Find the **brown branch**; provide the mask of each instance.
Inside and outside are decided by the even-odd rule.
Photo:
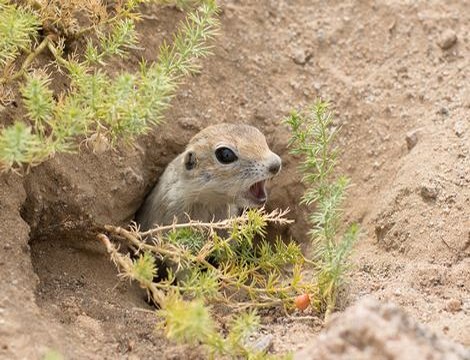
[[[183,228],[191,227],[195,228],[218,229],[230,229],[235,223],[240,222],[244,222],[248,221],[248,216],[245,214],[241,215],[241,216],[220,221],[214,222],[203,222],[192,220],[186,223],[174,223],[170,225],[162,226],[158,225],[154,228],[144,232],[138,233],[143,237],[144,237],[158,233]],[[277,209],[269,213],[265,214],[266,221],[283,225],[289,224],[294,222],[294,220],[284,218],[289,213],[290,209],[283,210]]]
[[[120,227],[106,225],[105,230],[125,240],[138,251],[148,251],[157,256],[169,258],[177,263],[184,261],[190,264],[202,266],[215,273],[219,281],[220,291],[229,290],[234,295],[241,292],[249,294],[257,300],[233,301],[216,296],[212,301],[223,303],[232,308],[238,310],[251,307],[270,307],[293,302],[296,297],[289,293],[302,289],[307,291],[311,290],[309,285],[305,284],[293,285],[274,284],[268,288],[263,288],[263,284],[258,284],[255,279],[260,268],[259,266],[243,270],[246,279],[253,278],[253,282],[248,284],[240,280],[240,274],[233,272],[230,268],[220,269],[207,261],[207,256],[211,254],[215,244],[210,240],[197,255],[175,245],[162,242],[161,233],[166,231],[188,227],[192,227],[214,231],[218,229],[231,229],[236,224],[246,223],[249,219],[246,214],[239,217],[224,220],[217,222],[202,222],[190,220],[188,223],[159,226],[145,232],[140,232],[137,226],[133,225],[130,230]],[[153,300],[161,306],[164,294],[173,289],[181,291],[193,290],[192,288],[165,282],[159,283],[141,284],[153,297],[155,292],[157,298]],[[124,259],[113,245],[111,253],[111,257],[116,264],[123,268],[123,274],[131,273],[132,262]],[[265,221],[283,224],[293,222],[284,218],[288,211],[276,210],[268,214],[263,214]],[[152,244],[143,240],[154,234],[158,237]],[[99,240],[106,239],[105,245],[109,248],[111,244],[107,236],[100,234]],[[223,241],[231,242],[231,236]]]
[[[49,37],[45,37],[42,41],[26,58],[21,67],[19,71],[9,78],[5,77],[0,78],[0,85],[8,82],[13,81],[25,75],[26,72],[28,68],[37,56],[43,52],[48,46],[51,41]]]
[[[128,241],[140,251],[145,250],[164,255],[175,257],[175,252],[180,257],[187,255],[184,251],[179,248],[175,246],[167,245],[170,249],[165,248],[155,243],[151,244],[141,240],[140,234],[125,229],[121,227],[117,227],[109,225],[104,225],[105,230],[114,234],[122,237]]]
[[[124,270],[124,275],[127,276],[132,272],[132,263],[130,259],[126,259],[130,261],[128,261],[120,254],[115,246],[111,242],[107,236],[103,234],[99,234],[97,237],[105,246],[112,260],[116,265]],[[158,306],[163,306],[165,296],[163,292],[156,287],[154,283],[145,284],[140,282],[140,285],[146,288],[149,292],[153,300]]]
[[[294,286],[290,285],[278,288],[270,289],[257,288],[246,284],[237,282],[230,274],[228,275],[221,270],[210,263],[204,258],[187,253],[182,252],[181,249],[175,246],[171,246],[171,249],[165,249],[164,247],[156,245],[148,244],[138,238],[136,234],[123,228],[106,225],[105,229],[110,232],[120,236],[129,241],[129,242],[140,250],[144,249],[155,254],[159,254],[168,256],[172,258],[180,258],[189,257],[190,262],[196,262],[216,272],[219,279],[220,279],[222,287],[228,289],[233,288],[259,294],[270,296],[275,293],[280,293],[295,290]],[[272,298],[267,298],[263,300],[273,303]],[[249,270],[251,272],[256,271],[258,267]],[[282,300],[275,300],[276,303],[282,303]],[[259,303],[260,305],[266,303]]]

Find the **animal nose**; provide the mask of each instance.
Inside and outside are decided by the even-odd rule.
[[[281,160],[277,155],[276,157],[271,163],[268,168],[268,171],[274,175],[278,174],[281,168]]]

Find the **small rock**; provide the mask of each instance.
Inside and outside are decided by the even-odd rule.
[[[465,125],[463,121],[461,120],[458,121],[457,120],[454,126],[454,131],[457,136],[460,137],[464,134],[465,130]]]
[[[412,319],[397,305],[381,303],[376,300],[366,298],[360,301],[350,308],[340,314],[334,314],[323,329],[321,333],[302,349],[293,355],[293,360],[340,360],[359,359],[366,360],[387,359],[391,360],[412,359],[446,359],[465,360],[469,359],[470,352],[461,345],[450,341],[437,335]]]
[[[437,197],[439,192],[437,187],[435,185],[431,184],[422,184],[420,189],[420,193],[424,200],[435,200]]]
[[[441,49],[446,50],[452,47],[457,41],[457,37],[456,33],[452,30],[450,29],[446,29],[441,35],[438,41],[438,44]]]
[[[460,300],[456,299],[451,299],[447,301],[446,306],[446,311],[454,313],[459,311],[462,309],[462,305]]]
[[[311,57],[311,54],[307,53],[304,49],[298,48],[293,51],[292,57],[295,63],[299,65],[304,65],[308,62]]]
[[[289,83],[291,87],[295,90],[299,89],[300,88],[300,84],[296,81],[295,80],[291,80]]]
[[[248,347],[256,352],[265,352],[269,351],[273,344],[274,337],[270,334],[267,335],[263,335],[257,339],[253,341],[248,341],[246,344],[247,348]]]
[[[406,141],[408,150],[411,150],[418,142],[418,131],[416,130],[411,130],[413,131],[409,131],[406,135]]]
[[[449,110],[445,107],[441,107],[437,112],[437,114],[446,116],[449,115]]]

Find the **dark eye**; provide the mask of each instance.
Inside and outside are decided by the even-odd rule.
[[[233,162],[237,160],[238,158],[234,152],[230,149],[225,147],[221,147],[221,148],[216,149],[215,153],[217,160],[223,164],[228,164]]]

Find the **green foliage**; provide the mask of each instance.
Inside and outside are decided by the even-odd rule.
[[[107,237],[99,235],[121,272],[122,277],[137,280],[148,292],[153,300],[161,309],[158,313],[161,320],[160,326],[169,338],[178,342],[200,343],[206,347],[209,353],[217,358],[223,356],[262,359],[268,358],[263,351],[250,346],[248,336],[255,330],[260,318],[251,310],[243,314],[242,310],[270,307],[293,309],[297,294],[314,293],[318,291],[311,283],[303,281],[302,273],[305,260],[298,246],[292,242],[285,243],[278,239],[273,243],[264,240],[268,223],[287,224],[291,222],[285,218],[286,212],[276,211],[269,213],[259,209],[251,209],[238,217],[211,223],[190,222],[159,227],[142,233],[136,228],[129,230],[106,226],[108,232],[128,241],[132,247],[146,253],[130,268],[128,257],[119,253]],[[222,336],[211,315],[211,305],[223,306],[238,314],[231,320],[227,336]],[[148,282],[155,273],[154,262],[141,260],[148,254],[164,260],[169,268],[169,277],[155,282]],[[151,235],[152,243],[141,241]],[[135,270],[138,262],[140,271]]]
[[[321,259],[319,272],[316,275],[320,297],[325,303],[327,307],[326,310],[331,312],[336,304],[338,290],[344,281],[344,276],[350,268],[349,257],[359,232],[359,228],[357,224],[352,224],[345,233],[340,241],[336,243],[319,242],[317,250],[317,258]]]
[[[0,94],[0,103],[2,95],[10,93],[4,89],[20,80],[23,103],[27,116],[23,119],[17,119],[11,129],[5,128],[0,135],[0,146],[7,143],[10,147],[0,147],[0,166],[4,169],[16,168],[24,164],[35,165],[57,152],[76,151],[78,147],[77,139],[85,137],[96,152],[101,152],[121,141],[129,143],[137,136],[146,133],[151,127],[160,123],[178,86],[188,74],[198,71],[197,59],[208,55],[211,47],[207,43],[217,34],[217,5],[212,0],[200,1],[201,6],[189,12],[185,21],[181,23],[171,43],[164,42],[160,48],[158,60],[151,63],[142,63],[138,72],[122,72],[110,76],[102,68],[110,58],[121,58],[126,56],[128,49],[133,48],[138,44],[135,22],[139,15],[135,12],[141,0],[127,1],[116,8],[112,17],[99,1],[90,0],[85,5],[93,25],[89,28],[80,28],[76,18],[66,19],[78,5],[67,0],[54,0],[47,6],[33,10],[0,3],[0,19],[11,20],[18,18],[19,23],[10,30],[0,24],[0,48],[0,65],[7,65],[13,69],[21,49],[30,52],[19,69],[10,71],[5,67],[0,82],[4,87]],[[55,99],[50,88],[51,77],[43,71],[27,72],[36,56],[49,49],[57,66],[70,77],[70,90]],[[89,36],[84,54],[65,53],[64,43],[67,38],[82,36],[94,31],[95,36]],[[46,32],[39,44],[31,50],[33,38],[39,38],[39,30]],[[50,20],[57,17],[54,29],[60,32],[48,35]],[[29,132],[15,124],[20,122],[33,124]],[[15,142],[5,136],[11,135],[15,128],[17,137],[25,136]],[[78,29],[65,29],[66,24],[76,24]],[[36,135],[42,140],[39,144],[32,141]],[[8,31],[13,31],[12,36],[5,40]],[[99,20],[95,14],[101,13],[104,20]],[[11,148],[17,143],[22,144],[21,148]]]
[[[216,273],[213,268],[201,271],[191,271],[185,278],[180,281],[180,287],[186,294],[192,298],[204,298],[210,300],[217,298],[220,287],[217,271]]]
[[[241,245],[245,245],[252,246],[253,240],[257,234],[264,238],[266,234],[266,230],[265,229],[267,224],[265,219],[262,214],[257,211],[253,210],[246,211],[246,222],[245,226],[239,226],[239,224],[235,223],[232,229],[232,238],[236,241]]]
[[[172,294],[167,297],[162,305],[162,309],[157,312],[158,316],[165,320],[159,326],[164,330],[167,337],[172,340],[182,343],[196,344],[207,341],[210,336],[215,333],[215,326],[207,308],[202,300],[198,299],[191,301],[184,301],[178,294]]]
[[[237,317],[232,319],[229,328],[229,334],[227,338],[233,348],[234,347],[243,342],[246,342],[249,336],[256,331],[259,326],[260,321],[259,317],[254,310],[250,312],[243,313]]]
[[[332,146],[338,130],[332,130],[332,114],[328,111],[329,103],[319,101],[305,114],[295,111],[284,121],[290,126],[292,135],[289,144],[292,154],[299,155],[303,157],[300,168],[304,176],[302,181],[308,185],[315,185],[309,187],[302,198],[302,202],[307,205],[316,202],[322,198],[327,194],[330,183],[330,178],[336,166],[338,153]]]
[[[5,167],[12,168],[23,163],[27,163],[32,164],[43,159],[48,155],[44,153],[41,140],[38,135],[31,133],[31,128],[22,123],[18,122],[11,126],[1,130],[0,135],[0,157]]]
[[[162,319],[158,327],[163,330],[168,338],[179,343],[198,345],[200,344],[205,347],[211,358],[218,358],[221,356],[228,356],[231,358],[266,359],[267,357],[261,352],[250,348],[248,340],[249,336],[255,332],[259,325],[259,318],[254,311],[237,315],[231,320],[228,329],[228,333],[224,338],[219,332],[211,315],[210,310],[201,299],[196,299],[187,301],[177,294],[170,294],[162,305],[162,309],[157,311],[158,318]]]
[[[329,242],[334,239],[339,227],[341,224],[341,209],[340,207],[345,195],[345,191],[349,183],[349,179],[344,177],[340,177],[330,183],[318,184],[316,189],[310,189],[309,192],[314,193],[316,198],[316,210],[311,214],[310,219],[313,227],[310,233],[314,239],[321,239],[321,242]]]
[[[49,122],[53,114],[54,101],[52,92],[49,88],[50,79],[44,74],[37,73],[33,76],[28,77],[27,81],[22,88],[21,92],[26,109],[27,109],[29,118],[34,122],[35,128],[40,136],[44,136],[47,123]]]
[[[26,50],[30,49],[33,42],[38,35],[37,32],[40,26],[40,21],[35,14],[22,7],[12,4],[5,0],[0,0],[0,66],[3,67],[15,60],[15,58],[19,55],[21,50]]]
[[[279,238],[277,238],[273,243],[265,241],[262,241],[258,247],[257,255],[252,260],[261,270],[266,271],[272,270],[281,271],[286,264],[299,264],[299,261],[302,261],[303,256],[299,245],[293,242],[286,243]]]
[[[245,212],[242,216],[214,223],[191,222],[187,224],[175,224],[141,233],[136,229],[130,231],[110,226],[106,228],[111,233],[115,232],[129,241],[135,248],[165,260],[171,271],[168,279],[150,284],[142,284],[145,288],[150,286],[165,292],[181,292],[188,296],[196,298],[202,297],[215,303],[222,303],[236,310],[252,307],[260,307],[280,305],[292,309],[296,294],[313,292],[311,284],[303,282],[300,269],[305,262],[299,247],[292,242],[287,244],[279,240],[272,244],[262,240],[258,245],[253,241],[256,235],[263,236],[268,222],[285,224],[290,222],[284,218],[285,212],[276,211],[268,213],[258,209],[252,209]],[[123,265],[121,267],[126,276],[141,282],[134,274]],[[284,271],[287,266],[293,267],[293,277],[285,277]],[[153,235],[153,244],[144,243],[141,239]],[[153,272],[153,263],[141,263],[150,267],[144,273]],[[202,243],[195,246],[187,245],[192,239]],[[181,281],[177,284],[173,283],[176,276]]]
[[[140,257],[133,262],[132,271],[132,277],[142,284],[147,285],[151,283],[156,275],[157,269],[155,263],[155,257],[149,252],[145,252],[144,254],[139,256]]]
[[[196,253],[200,251],[206,242],[206,238],[203,233],[199,232],[192,228],[188,227],[180,229],[171,231],[166,234],[166,241],[170,243],[175,245],[179,245],[184,247],[191,251],[192,253]]]
[[[134,47],[138,42],[134,21],[130,19],[123,19],[116,22],[112,30],[109,34],[98,34],[99,43],[97,47],[92,40],[88,40],[85,52],[85,58],[90,64],[94,63],[105,64],[104,59],[109,56],[116,55],[122,57],[126,56],[126,49]]]
[[[347,230],[341,240],[338,240],[338,233],[341,227],[341,205],[350,180],[344,177],[334,178],[337,162],[338,152],[333,146],[334,140],[338,130],[333,127],[332,120],[332,114],[329,110],[329,104],[319,101],[304,113],[294,111],[285,121],[291,127],[292,135],[289,145],[292,153],[303,157],[300,167],[303,174],[303,181],[308,187],[301,201],[307,205],[315,204],[315,210],[311,213],[310,220],[312,227],[310,233],[315,251],[314,259],[317,269],[315,276],[318,289],[319,308],[328,314],[332,312],[336,304],[338,291],[349,267],[349,256],[358,235],[358,227],[355,223]]]

